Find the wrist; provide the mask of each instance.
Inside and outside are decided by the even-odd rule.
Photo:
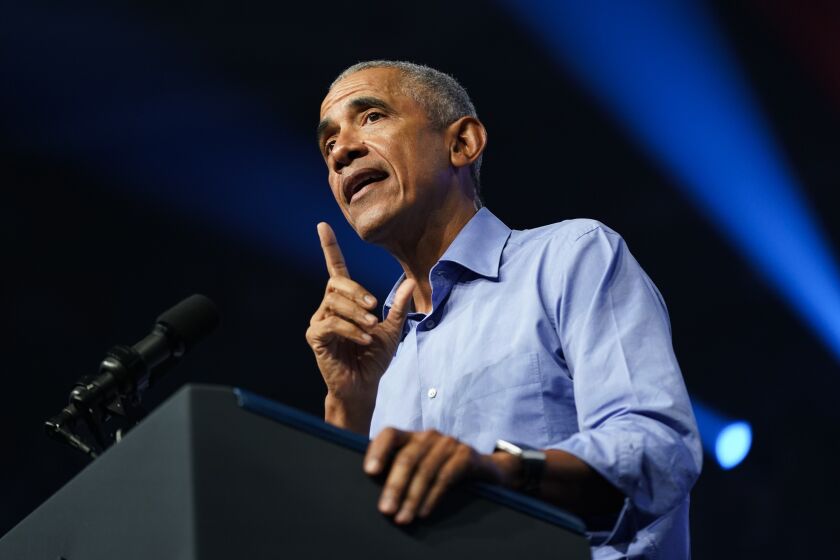
[[[338,427],[353,431],[364,435],[368,435],[373,409],[373,403],[368,404],[360,399],[340,399],[333,394],[328,392],[324,404],[324,417],[325,421]]]
[[[505,455],[509,455],[516,459],[516,466],[515,477],[510,483],[513,488],[521,492],[534,495],[538,494],[546,464],[547,457],[545,451],[520,443],[515,443],[500,439],[496,443],[495,451]]]
[[[493,464],[497,472],[498,479],[498,483],[507,488],[515,490],[520,490],[524,481],[523,474],[523,467],[521,459],[508,453],[497,451],[488,456]]]

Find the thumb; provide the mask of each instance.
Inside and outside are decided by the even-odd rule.
[[[385,322],[397,328],[401,328],[408,313],[410,301],[414,290],[416,286],[416,282],[411,279],[405,279],[398,288],[393,300],[392,305]]]

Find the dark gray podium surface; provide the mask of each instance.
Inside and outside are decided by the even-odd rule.
[[[0,540],[0,560],[90,560],[266,558],[398,558],[402,559],[493,558],[591,558],[579,519],[541,502],[491,486],[470,484],[454,492],[433,517],[402,529],[376,510],[380,486],[361,471],[361,455],[367,440],[328,425],[311,416],[244,391],[212,386],[186,386]]]

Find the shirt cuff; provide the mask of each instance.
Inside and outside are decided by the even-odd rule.
[[[621,439],[594,431],[580,432],[557,444],[549,445],[546,449],[564,451],[573,455],[586,463],[625,495],[624,505],[617,514],[593,517],[584,520],[587,525],[587,536],[591,545],[595,547],[629,542],[633,540],[640,526],[645,524],[635,506],[632,498],[636,493],[639,484],[635,472],[640,460],[639,456],[642,452],[642,435],[631,431],[623,433]]]

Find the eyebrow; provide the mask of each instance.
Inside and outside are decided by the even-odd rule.
[[[317,142],[320,150],[320,148],[327,129],[332,128],[334,124],[331,119],[324,119],[319,122],[317,129]]]
[[[347,105],[356,112],[360,112],[372,108],[376,108],[388,113],[394,112],[391,106],[383,100],[379,98],[371,96],[363,96],[351,100]],[[334,126],[334,122],[330,119],[326,118],[319,122],[316,133],[319,149],[321,145],[326,132]]]

